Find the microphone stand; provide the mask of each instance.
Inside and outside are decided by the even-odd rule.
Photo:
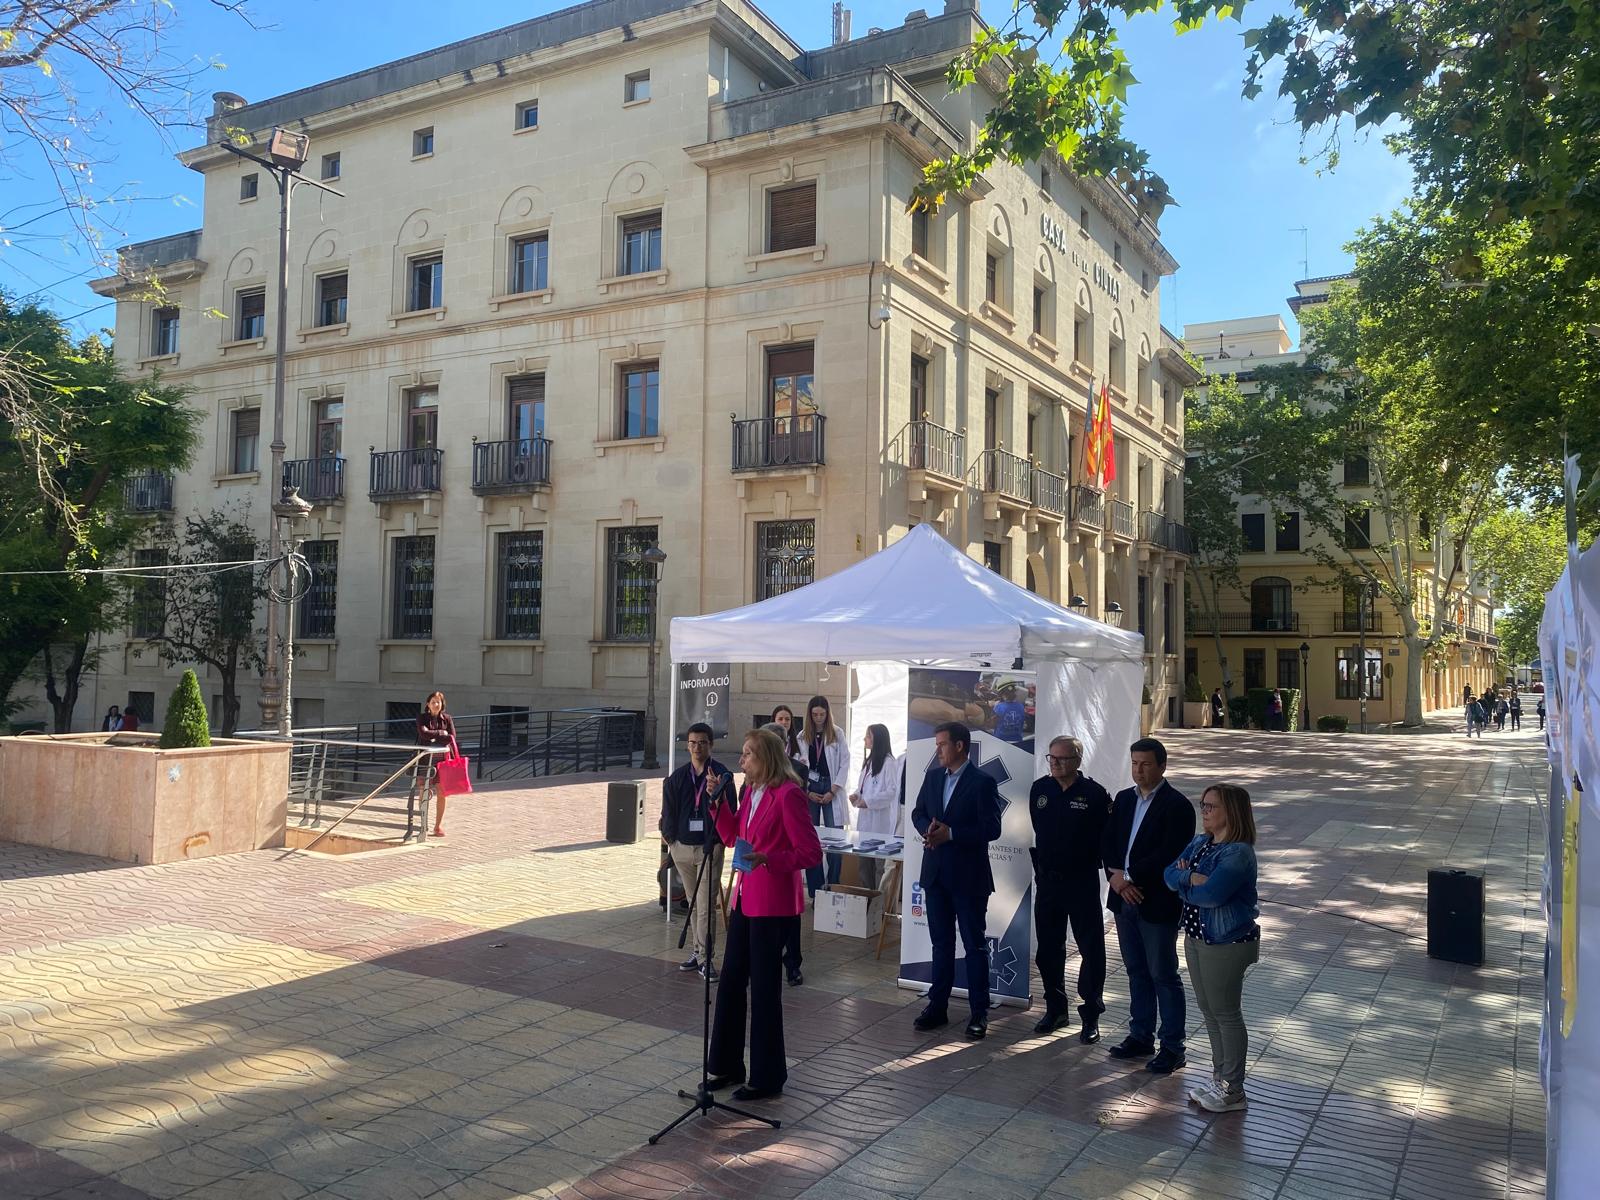
[[[689,1108],[665,1127],[648,1138],[648,1144],[655,1145],[665,1136],[693,1116],[706,1114],[715,1109],[767,1125],[773,1129],[781,1128],[781,1122],[717,1100],[709,1087],[709,1042],[712,1007],[711,974],[709,968],[715,959],[716,913],[714,908],[707,918],[706,949],[706,969],[702,970],[704,988],[702,1044],[702,1078],[695,1092],[678,1089],[678,1098],[693,1101]],[[707,850],[697,872],[694,890],[679,941],[679,949],[685,944],[700,896],[701,882],[713,855]],[[719,789],[728,784],[719,782]]]

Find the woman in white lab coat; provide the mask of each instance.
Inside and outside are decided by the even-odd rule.
[[[864,763],[855,789],[848,799],[855,812],[857,833],[882,837],[899,835],[901,813],[901,783],[905,761],[893,754],[889,731],[883,724],[873,724],[868,728],[863,745]],[[862,887],[876,888],[883,867],[879,860],[861,859],[860,866]]]
[[[798,738],[802,784],[815,825],[843,829],[847,824],[850,756],[843,733],[833,723],[829,701],[818,694],[808,702],[804,722]],[[839,881],[840,859],[835,855],[826,855],[825,866],[808,870],[806,876],[808,892],[813,893],[826,882],[831,884]]]

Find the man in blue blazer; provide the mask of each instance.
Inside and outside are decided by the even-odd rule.
[[[920,878],[924,894],[932,953],[932,973],[927,1005],[913,1023],[918,1032],[931,1030],[948,1024],[948,1002],[954,981],[954,951],[957,926],[964,946],[966,979],[971,1018],[964,1031],[969,1040],[980,1040],[986,1035],[990,971],[985,933],[988,898],[994,890],[988,846],[1001,835],[1001,812],[995,779],[970,765],[971,732],[964,724],[949,721],[934,730],[938,768],[925,774],[912,815],[912,823],[922,837],[924,848]]]
[[[1182,906],[1178,896],[1165,886],[1164,872],[1193,839],[1196,821],[1192,803],[1165,779],[1168,752],[1155,738],[1141,738],[1130,746],[1131,772],[1135,786],[1117,793],[1100,850],[1110,886],[1106,904],[1113,914],[1130,992],[1129,1034],[1108,1052],[1117,1059],[1149,1058],[1145,1069],[1157,1074],[1169,1074],[1185,1065],[1185,990],[1178,972],[1177,943]]]

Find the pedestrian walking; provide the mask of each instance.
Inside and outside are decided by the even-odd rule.
[[[1189,1099],[1212,1113],[1243,1110],[1248,1104],[1243,1085],[1249,1039],[1241,1010],[1244,973],[1258,960],[1261,940],[1257,891],[1256,831],[1247,790],[1232,784],[1209,786],[1200,801],[1202,830],[1164,872],[1165,884],[1181,898],[1186,962],[1190,981],[1207,1028],[1213,1065],[1212,1080],[1190,1091]]]
[[[1545,729],[1546,715],[1546,707],[1544,698],[1542,696],[1537,703],[1536,711],[1539,723],[1538,727],[1541,732]]]
[[[1465,705],[1466,735],[1470,741],[1475,731],[1481,740],[1484,724],[1484,718],[1482,708],[1478,700],[1472,698],[1469,690]]]
[[[1494,710],[1495,728],[1497,732],[1504,730],[1507,717],[1509,713],[1509,704],[1503,696],[1496,701]]]
[[[1284,699],[1281,690],[1275,688],[1271,695],[1269,706],[1271,718],[1268,726],[1275,731],[1286,731]]]
[[[1513,692],[1509,701],[1509,710],[1511,727],[1513,731],[1519,731],[1522,712],[1522,704],[1519,693]]]
[[[1212,728],[1221,728],[1225,726],[1226,707],[1222,691],[1219,687],[1213,691],[1210,700]]]

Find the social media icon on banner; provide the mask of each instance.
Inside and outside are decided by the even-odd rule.
[[[915,881],[912,885],[911,898],[911,912],[914,917],[919,918],[924,917],[924,902],[922,885]]]

